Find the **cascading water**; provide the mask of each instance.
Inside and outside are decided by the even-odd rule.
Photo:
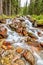
[[[39,39],[36,41],[43,42],[43,36],[41,38],[38,34],[39,31],[41,34],[42,36],[43,34],[43,31],[40,30],[32,26],[32,23],[26,18],[25,17],[26,21],[25,19],[26,26],[28,31],[37,37]]]
[[[10,20],[9,18],[7,21],[6,19],[6,24],[2,24],[6,27],[4,28],[7,28],[8,33],[7,31],[8,36],[7,39],[8,41],[12,41],[12,39],[15,43],[15,45],[18,45],[24,48],[30,49],[31,48],[27,45],[25,43],[23,40],[25,37],[17,35],[19,34],[17,33],[16,32],[11,30],[9,27],[10,26],[6,26],[12,22],[11,18]],[[34,35],[38,38],[37,41],[42,42],[43,42],[43,35],[41,38],[38,34],[39,31],[42,35],[43,33],[43,31],[40,30],[32,26],[32,24],[25,16],[24,19],[25,20],[24,23],[26,24],[26,28],[28,32],[32,33]],[[39,65],[39,61],[40,63],[40,65],[43,65],[43,59],[41,59],[41,58],[36,52],[32,53],[34,54],[35,57],[36,55],[37,61],[37,65]],[[17,19],[18,21],[18,18]]]

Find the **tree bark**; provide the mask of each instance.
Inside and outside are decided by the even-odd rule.
[[[5,7],[6,13],[7,16],[7,0],[5,0],[6,8]]]
[[[11,0],[9,0],[9,15],[11,15]]]
[[[2,0],[0,0],[0,14],[1,16],[3,12],[2,5]]]

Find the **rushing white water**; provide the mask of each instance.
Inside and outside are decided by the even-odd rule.
[[[43,32],[43,31],[42,31],[37,28],[33,27],[31,22],[26,18],[25,17],[26,20],[25,21],[27,29],[27,30],[37,37],[39,39],[36,41],[43,42],[43,36],[41,38],[38,34],[38,32],[42,33],[40,34],[43,35]]]

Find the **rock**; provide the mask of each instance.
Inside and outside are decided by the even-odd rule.
[[[23,48],[19,47],[17,47],[16,52],[18,53],[22,53],[23,52]]]
[[[7,41],[4,41],[3,44],[4,45],[6,46],[11,45],[11,42]]]
[[[33,55],[29,50],[25,50],[24,54],[23,52],[23,56],[31,65],[35,65],[35,59]]]
[[[29,15],[25,16],[30,19],[32,17]]]
[[[21,15],[17,15],[16,18],[19,18],[20,16]]]
[[[6,40],[4,39],[0,39],[0,54],[3,53],[2,51],[2,47],[1,49],[3,42]]]
[[[16,54],[12,61],[14,62],[15,61],[18,59],[20,59],[20,55],[18,54],[17,56]]]
[[[34,39],[37,39],[37,37],[31,33],[29,32],[28,31],[28,36],[29,36]]]
[[[12,49],[11,42],[5,41],[4,40],[2,47],[3,49],[7,50]]]
[[[33,20],[33,24],[32,22],[33,27],[37,27],[37,21],[35,20]]]
[[[19,59],[15,61],[17,62],[16,63],[19,65],[25,65],[25,62],[23,60]]]
[[[7,30],[4,26],[0,26],[0,40],[2,38],[6,38],[7,34]]]
[[[1,23],[5,24],[6,23],[6,19],[1,19],[0,22]]]
[[[22,22],[26,20],[24,18],[20,18],[18,19]]]
[[[16,63],[12,64],[15,65],[19,65]]]
[[[40,44],[43,49],[43,43],[40,43]]]

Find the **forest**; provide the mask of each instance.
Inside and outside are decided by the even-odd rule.
[[[43,0],[6,0],[0,0],[0,65],[43,65]],[[23,7],[22,5],[23,5],[23,1],[24,2],[25,2]],[[21,5],[21,1],[22,1],[22,3]]]
[[[18,15],[16,14],[21,14],[22,12],[22,15],[28,15],[26,14],[34,15],[32,14],[38,15],[43,14],[43,0],[30,0],[30,4],[29,5],[28,2],[28,0],[26,0],[26,4],[25,2],[24,7],[19,6],[21,5],[21,0],[0,0],[0,14],[10,15],[14,14]],[[28,5],[27,7],[27,3]]]

